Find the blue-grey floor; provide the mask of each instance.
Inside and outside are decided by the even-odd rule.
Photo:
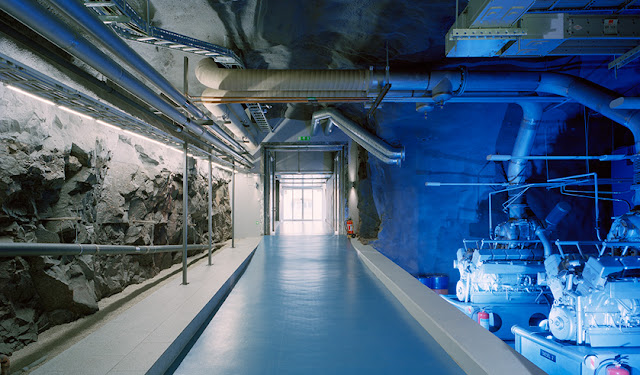
[[[412,373],[439,374],[462,374],[462,371],[384,287],[361,263],[345,236],[321,235],[317,236],[266,236],[254,256],[245,273],[177,369],[176,374],[406,374]]]

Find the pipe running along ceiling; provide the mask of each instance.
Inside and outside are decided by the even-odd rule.
[[[213,93],[218,96],[210,98],[223,100],[244,97],[254,101],[261,97],[285,98],[312,101],[319,98],[344,97],[369,101],[377,98],[385,84],[392,86],[383,101],[387,98],[391,101],[401,101],[409,98],[422,99],[424,103],[434,103],[443,104],[450,100],[467,95],[489,94],[495,96],[505,95],[511,101],[519,95],[529,96],[532,92],[546,96],[550,94],[571,99],[591,109],[628,128],[634,136],[636,152],[640,151],[640,110],[616,110],[609,107],[611,101],[619,97],[615,92],[581,78],[564,74],[541,72],[469,72],[463,69],[455,71],[405,72],[378,72],[367,70],[233,70],[219,69],[210,59],[203,59],[196,68],[196,77],[205,85],[216,91],[205,91],[205,95]]]
[[[241,155],[244,151],[241,145],[217,126],[211,126],[231,147],[185,115],[172,104],[165,100],[87,40],[75,32],[36,2],[32,0],[0,0],[0,7],[10,15],[61,48],[67,51],[100,72],[123,88],[158,110],[181,127],[176,126],[173,130],[179,132],[185,129],[222,152],[245,165],[251,165],[254,161],[245,155]],[[140,66],[140,57],[124,43],[109,29],[91,14],[84,14],[87,10],[80,10],[71,1],[58,4],[61,10],[66,12],[88,32],[95,36],[97,40],[103,39],[106,47],[117,51],[116,55],[140,72],[145,78],[159,86],[170,97],[198,118],[208,120],[204,114],[195,107],[166,81],[158,80],[159,73],[149,66]],[[115,42],[114,35],[120,42]],[[109,47],[109,42],[116,44]]]

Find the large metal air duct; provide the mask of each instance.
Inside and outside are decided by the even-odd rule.
[[[84,38],[74,32],[49,12],[33,0],[0,0],[0,7],[9,14],[55,44],[88,64],[125,89],[161,112],[174,121],[219,149],[223,152],[232,155],[235,159],[248,163],[253,162],[237,152],[199,125],[193,122],[170,103],[164,100],[148,87],[124,69],[118,64]],[[237,148],[242,149],[239,143]]]
[[[383,72],[367,70],[237,70],[219,69],[212,60],[204,59],[196,67],[196,76],[204,85],[219,91],[218,96],[254,96],[258,98],[262,96],[306,99],[325,96],[330,97],[351,95],[353,97],[365,96],[370,98],[370,93],[378,93],[385,83],[391,83],[391,89],[387,95],[398,101],[396,93],[403,91],[412,91],[422,96],[426,93],[430,94],[429,98],[438,102],[444,102],[453,96],[476,93],[485,94],[531,92],[557,95],[571,99],[629,128],[635,137],[636,152],[640,152],[640,110],[616,110],[609,108],[609,103],[621,95],[579,77],[556,73],[536,72],[469,72],[463,69],[455,71],[433,71],[424,73],[408,72],[390,72],[388,76]]]
[[[335,109],[327,108],[314,113],[312,117],[312,128],[317,129],[320,121],[327,120],[340,129],[353,140],[386,164],[395,164],[399,165],[405,157],[404,148],[400,147],[392,147],[357,124],[345,117]]]

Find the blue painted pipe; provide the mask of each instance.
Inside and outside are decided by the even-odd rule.
[[[199,125],[194,123],[171,104],[159,97],[154,91],[150,89],[84,38],[72,31],[63,23],[57,19],[49,12],[33,0],[0,0],[0,8],[59,47],[66,50],[96,69],[119,85],[158,110],[174,121],[221,150],[239,160],[252,163]]]
[[[609,103],[620,96],[613,91],[579,77],[556,73],[532,72],[502,72],[498,73],[490,72],[470,72],[466,79],[465,92],[482,91],[494,92],[515,91],[532,91],[557,95],[570,98],[583,105],[628,128],[633,133],[636,153],[640,153],[640,110],[618,110],[609,108]]]

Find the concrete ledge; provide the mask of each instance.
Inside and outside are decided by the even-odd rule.
[[[407,310],[444,349],[467,374],[494,374],[498,375],[509,374],[546,374],[544,372],[491,333],[470,319],[456,308],[421,283],[412,276],[372,247],[361,243],[356,240],[350,240],[363,262],[383,283]]]
[[[188,285],[181,285],[181,275],[176,275],[172,281],[68,349],[32,372],[32,374],[80,374],[84,375],[147,374],[162,374],[168,369],[205,321],[235,284],[248,264],[262,238],[236,240],[236,248],[224,248],[213,254],[213,266],[208,266],[205,261],[188,268]]]

